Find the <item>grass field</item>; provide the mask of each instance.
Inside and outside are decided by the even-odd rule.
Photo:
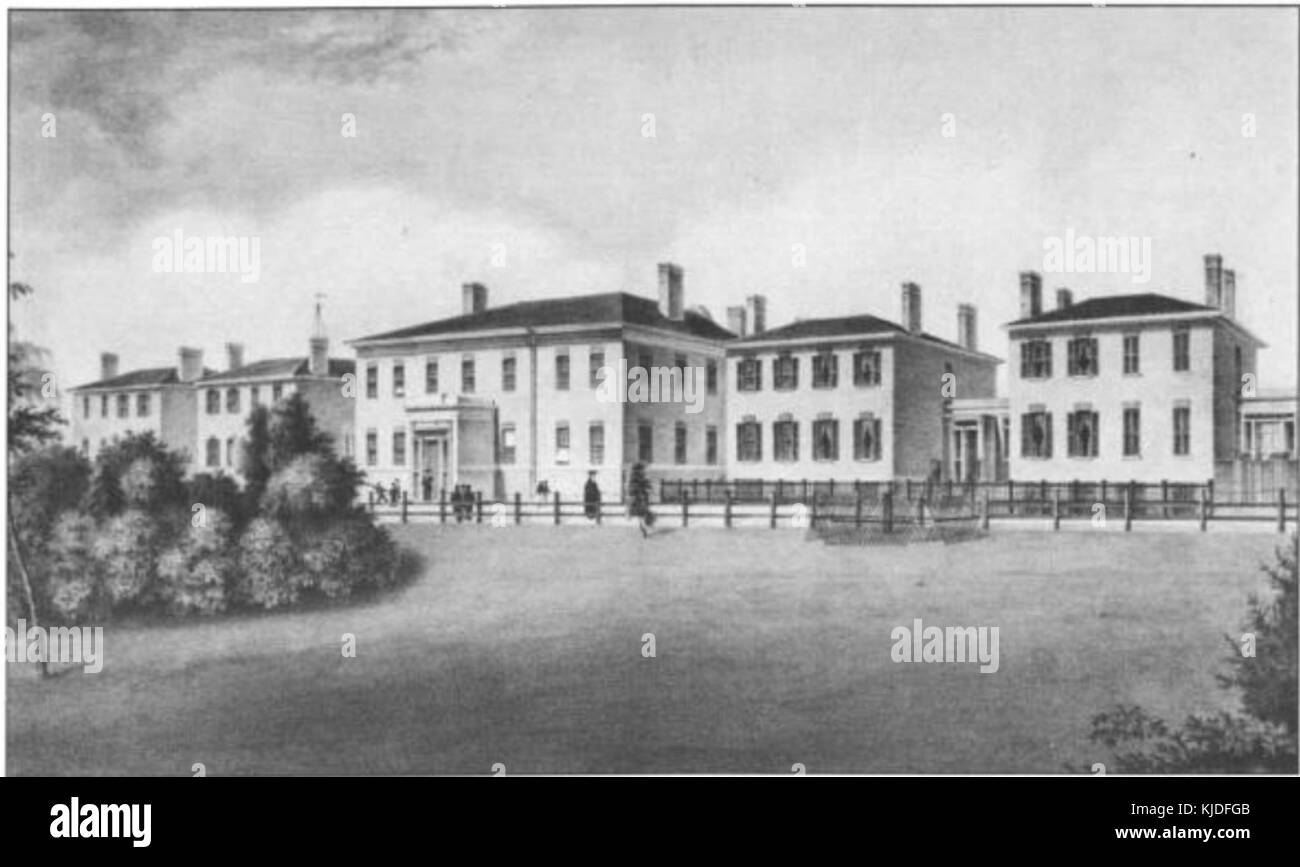
[[[38,680],[29,668],[8,664],[8,773],[189,775],[199,761],[209,774],[487,773],[498,762],[510,772],[789,772],[795,762],[817,772],[1062,772],[1064,763],[1107,760],[1087,740],[1089,717],[1115,702],[1136,702],[1171,718],[1232,705],[1214,683],[1227,648],[1222,634],[1240,631],[1248,593],[1266,586],[1259,569],[1283,537],[1269,534],[1116,534],[1005,532],[965,544],[900,547],[824,547],[793,532],[693,529],[644,539],[633,529],[407,525],[393,532],[428,558],[428,574],[394,596],[363,606],[151,627],[108,627],[103,673]],[[901,664],[890,661],[891,629],[920,617],[927,625],[1000,627],[1000,671],[981,675],[976,664]],[[356,635],[358,658],[341,657],[342,634]],[[642,657],[643,634],[654,633],[657,657]]]

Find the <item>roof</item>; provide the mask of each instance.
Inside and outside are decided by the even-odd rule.
[[[854,316],[797,320],[791,324],[761,332],[734,342],[732,346],[740,347],[772,341],[807,340],[841,337],[854,337],[868,335],[907,334],[911,333],[900,324],[871,315],[864,314]],[[969,352],[974,351],[926,332],[912,335],[937,345]]]
[[[657,301],[625,292],[608,293],[520,302],[383,333],[372,335],[349,342],[355,344],[370,341],[457,335],[485,330],[613,323],[641,325],[679,332],[706,339],[731,340],[736,336],[706,316],[691,310],[685,311],[681,320],[670,319],[662,314]]]
[[[115,389],[135,387],[173,385],[181,383],[175,366],[134,370],[114,377],[93,382],[76,387],[71,390],[102,389]],[[204,376],[210,375],[215,372],[205,367]]]
[[[228,371],[212,372],[202,378],[200,383],[208,383],[252,379],[288,379],[309,375],[309,357],[288,357],[261,360]],[[355,362],[351,360],[331,358],[328,364],[328,377],[338,377],[355,372]]]
[[[1058,308],[1033,317],[1024,318],[1008,323],[1012,326],[1044,323],[1140,316],[1154,316],[1187,313],[1219,313],[1219,309],[1155,293],[1142,293],[1097,297],[1075,303],[1065,308]]]

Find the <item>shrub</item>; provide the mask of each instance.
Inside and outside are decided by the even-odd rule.
[[[293,541],[286,529],[278,522],[265,518],[253,520],[240,538],[238,560],[240,575],[237,593],[239,599],[247,604],[267,609],[277,608],[297,602],[303,589],[311,584],[311,577],[303,572],[300,566]]]
[[[93,542],[92,553],[103,573],[104,586],[114,609],[130,606],[143,606],[152,601],[150,594],[153,588],[159,551],[159,529],[154,518],[142,510],[130,509],[101,527]]]
[[[51,619],[61,623],[84,622],[102,619],[107,615],[111,601],[92,550],[98,532],[94,520],[88,516],[69,511],[62,514],[56,522],[50,537],[48,551],[34,574],[42,576],[42,587]]]
[[[262,514],[287,522],[310,521],[352,513],[356,486],[361,476],[349,461],[322,454],[308,454],[296,458],[269,479],[262,501]]]
[[[234,525],[225,514],[215,509],[208,509],[203,524],[191,527],[181,542],[163,553],[158,562],[158,595],[170,613],[178,615],[196,614],[205,616],[219,613],[227,608],[228,590],[237,575],[236,560],[230,551]]]

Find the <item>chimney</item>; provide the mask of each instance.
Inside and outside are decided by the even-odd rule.
[[[462,284],[463,314],[467,315],[481,313],[487,309],[487,287],[479,282]]]
[[[321,302],[323,295],[318,295],[315,306],[313,327],[309,343],[309,374],[315,376],[328,376],[329,358],[328,360],[329,342],[324,329]]]
[[[678,320],[683,319],[683,271],[680,266],[669,263],[659,263],[658,268],[659,304],[660,311],[667,319]]]
[[[112,353],[101,353],[101,370],[100,379],[105,380],[117,378],[119,369],[119,355]]]
[[[766,310],[766,296],[761,294],[754,294],[746,297],[747,316],[750,336],[762,334],[765,330]]]
[[[198,380],[203,375],[202,349],[186,347],[180,347],[178,354],[179,359],[178,376],[182,382],[192,382]]]
[[[904,282],[902,286],[902,315],[903,323],[909,332],[918,334],[922,331],[921,290],[918,284],[910,282]]]
[[[1222,256],[1218,254],[1206,254],[1204,258],[1205,274],[1205,305],[1217,308],[1221,306],[1222,286]]]
[[[1020,315],[1022,319],[1038,317],[1042,312],[1042,284],[1041,277],[1036,271],[1020,272]]]
[[[959,304],[958,309],[958,344],[964,348],[973,351],[977,350],[976,327],[976,308],[971,304]]]
[[[1235,318],[1235,271],[1231,269],[1225,269],[1222,273],[1222,282],[1221,307],[1223,314],[1229,318]]]
[[[730,306],[726,308],[727,328],[732,332],[742,338],[747,336],[746,331],[746,310],[745,306]]]
[[[1058,310],[1066,309],[1072,305],[1072,291],[1066,287],[1061,287],[1056,290],[1056,306]]]
[[[234,370],[244,365],[244,348],[241,343],[226,343],[227,357],[228,362],[227,366],[228,370]]]

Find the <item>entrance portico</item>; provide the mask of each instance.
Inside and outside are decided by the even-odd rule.
[[[435,501],[458,485],[465,484],[487,496],[497,496],[496,406],[490,401],[441,393],[429,401],[410,405],[406,408],[408,437],[413,446],[408,490],[416,501]]]

